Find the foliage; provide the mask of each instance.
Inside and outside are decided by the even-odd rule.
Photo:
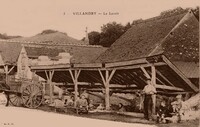
[[[88,34],[89,42],[90,45],[99,45],[100,37],[100,33],[95,31],[93,31]]]
[[[108,23],[102,26],[101,29],[101,33],[94,31],[90,32],[89,35],[89,43],[92,45],[101,45],[105,47],[109,47],[125,32],[131,27],[131,24],[130,23],[126,23],[128,24],[124,26],[118,23],[114,22],[110,23]]]
[[[39,35],[48,34],[59,32],[57,30],[47,29],[45,30],[44,30],[40,33],[39,34]]]
[[[6,34],[0,34],[0,39],[9,39],[16,38],[20,38],[22,36],[10,36]]]

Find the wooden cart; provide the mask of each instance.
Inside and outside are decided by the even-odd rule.
[[[0,91],[4,91],[8,97],[8,100],[11,105],[16,106],[24,106],[30,108],[36,108],[40,106],[42,102],[44,97],[43,92],[42,85],[39,83],[33,82],[29,80],[23,80],[19,81],[11,80],[6,83],[5,82],[5,81],[2,77],[0,80]]]

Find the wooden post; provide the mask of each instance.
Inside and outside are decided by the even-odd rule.
[[[106,110],[109,110],[110,108],[110,99],[109,95],[110,97],[109,92],[110,92],[108,79],[109,77],[109,73],[107,69],[106,71],[106,75],[105,80],[106,78],[105,82],[106,80],[105,85],[105,98]]]
[[[100,75],[102,79],[103,83],[105,87],[105,100],[106,110],[110,110],[110,90],[109,85],[110,81],[114,74],[116,70],[112,70],[111,74],[110,75],[108,70],[105,71],[105,78],[103,75],[100,69],[99,71]]]
[[[155,88],[156,82],[156,70],[154,65],[152,65],[151,68],[152,72],[152,76],[151,81]],[[156,95],[155,94],[152,96],[153,104],[152,110],[153,114],[156,114]]]
[[[74,101],[74,105],[75,109],[77,105],[78,93],[78,78],[80,74],[81,70],[74,70],[74,75],[72,70],[69,70],[70,74],[74,84],[74,90],[75,94],[74,99],[75,99]]]
[[[7,81],[5,81],[7,85],[8,81],[8,65],[5,65],[4,68],[6,76],[5,78],[7,78],[5,80]]]
[[[45,72],[47,79],[47,84],[49,84],[49,89],[50,103],[54,102],[53,101],[53,89],[52,80],[54,72],[55,71],[49,71],[49,73],[47,73],[46,69]]]
[[[49,81],[50,95],[50,103],[54,102],[53,101],[53,97],[52,84],[52,73],[53,72],[49,71]]]

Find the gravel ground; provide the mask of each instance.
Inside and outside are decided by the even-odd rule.
[[[28,109],[24,108],[14,107],[1,107],[0,110],[0,127],[47,127],[64,127],[68,126],[79,127],[108,127],[106,126],[113,127],[155,127],[157,126],[144,124],[134,123],[127,123],[110,121],[93,119],[86,118],[82,117],[78,117],[70,115],[67,115],[50,112],[46,112],[39,110]]]
[[[199,127],[199,120],[181,121],[181,123],[160,124],[150,123],[147,121],[140,118],[135,118],[128,116],[117,115],[112,113],[110,114],[100,113],[83,115],[79,115],[72,113],[72,112],[68,114],[58,113],[53,112],[53,110],[43,111],[41,110],[47,110],[45,109],[47,108],[38,110],[15,107],[1,107],[0,110],[0,127],[9,127],[7,126],[16,127],[36,127],[34,126],[44,127],[48,126],[49,127],[54,127],[58,126],[61,127],[65,127],[69,125],[75,127],[85,126],[90,127],[106,126],[113,127],[144,127]]]

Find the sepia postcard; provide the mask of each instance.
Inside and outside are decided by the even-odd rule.
[[[0,116],[0,127],[108,127],[200,127],[200,107],[199,58],[199,0],[86,0],[0,0]]]

